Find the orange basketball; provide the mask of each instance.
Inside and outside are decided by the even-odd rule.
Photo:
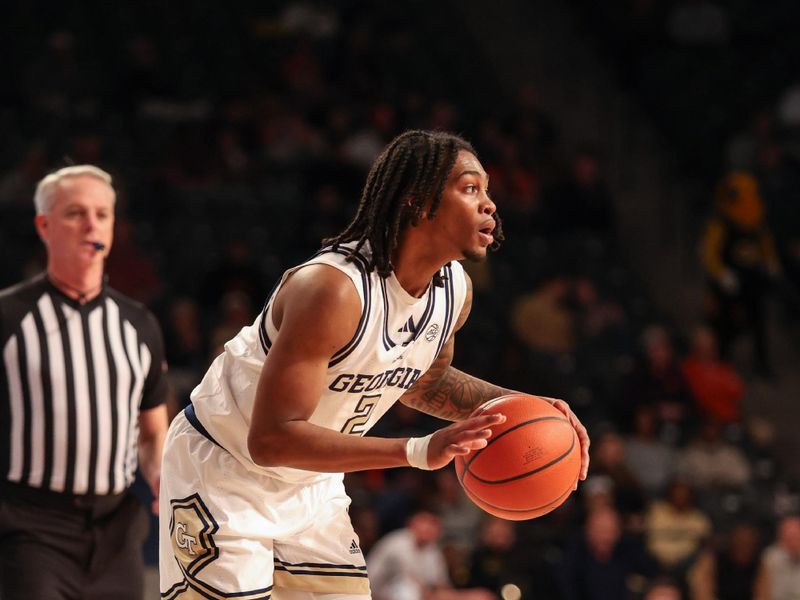
[[[468,497],[477,505],[488,513],[508,520],[527,520],[546,514],[562,504],[570,494],[578,478],[581,464],[580,444],[574,429],[563,413],[542,398],[523,394],[511,394],[494,399],[479,407],[473,415],[501,413],[507,417],[505,422],[492,428],[492,434],[485,448],[455,458],[455,468],[459,480]]]

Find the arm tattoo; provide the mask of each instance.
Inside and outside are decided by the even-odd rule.
[[[440,355],[430,368],[401,398],[401,402],[413,408],[443,419],[455,421],[467,418],[477,406],[489,400],[513,391],[494,385],[458,370],[450,366],[453,352],[452,340],[443,349]]]
[[[424,387],[412,398],[403,397],[404,403],[424,412],[443,419],[455,421],[467,418],[476,407],[489,400],[513,392],[511,390],[494,385],[449,366],[439,379]]]

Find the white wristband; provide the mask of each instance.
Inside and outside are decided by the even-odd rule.
[[[408,439],[406,446],[406,457],[410,466],[420,469],[427,470],[432,470],[428,463],[428,447],[433,434],[420,438],[412,437]]]

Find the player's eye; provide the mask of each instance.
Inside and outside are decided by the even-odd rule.
[[[477,190],[477,186],[473,184],[467,184],[465,187],[465,191],[468,193],[475,193]]]

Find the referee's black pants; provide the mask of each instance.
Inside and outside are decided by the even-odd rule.
[[[144,567],[141,549],[149,528],[149,516],[134,494],[93,498],[62,495],[2,482],[0,486],[0,600],[142,600]]]

